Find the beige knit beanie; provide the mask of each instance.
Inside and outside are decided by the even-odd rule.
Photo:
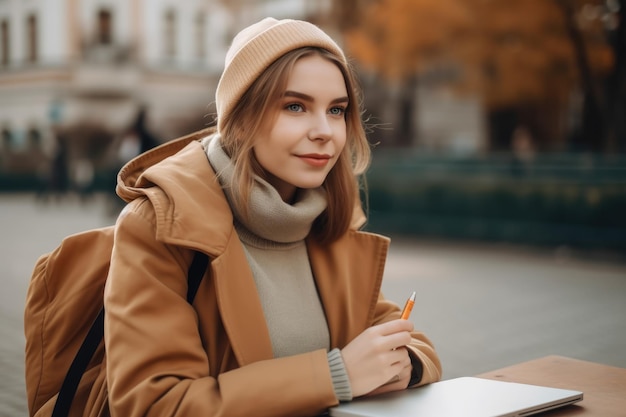
[[[222,130],[224,118],[232,111],[238,101],[255,80],[266,69],[277,59],[289,51],[308,46],[323,48],[346,60],[342,50],[328,35],[316,26],[308,22],[296,20],[278,20],[268,17],[244,29],[236,35],[226,55],[224,71],[219,81],[216,92],[216,103],[218,126],[218,131]]]

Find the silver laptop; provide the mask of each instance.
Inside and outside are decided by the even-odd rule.
[[[438,382],[417,388],[377,396],[361,398],[340,405],[329,410],[330,416],[337,417],[414,417],[418,416],[453,417],[508,417],[527,416],[575,403],[583,399],[583,393],[578,391],[470,377],[461,377]]]

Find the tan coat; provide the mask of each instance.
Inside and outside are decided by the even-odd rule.
[[[274,360],[270,340],[261,305],[242,245],[234,231],[232,213],[200,143],[192,140],[204,135],[199,135],[170,143],[134,160],[122,170],[118,179],[118,195],[131,202],[118,219],[110,272],[105,291],[105,338],[110,412],[114,417],[217,416],[313,416],[336,404],[325,349]],[[381,297],[380,289],[389,240],[373,234],[352,230],[335,243],[324,247],[309,238],[307,243],[312,269],[328,323],[332,348],[344,346],[369,326],[399,317],[399,308]],[[190,249],[206,252],[212,260],[192,307],[186,301],[186,272],[193,253]],[[439,380],[441,373],[439,360],[431,344],[423,334],[415,331],[412,350],[424,364],[423,384]],[[154,165],[159,160],[180,148],[181,152]]]

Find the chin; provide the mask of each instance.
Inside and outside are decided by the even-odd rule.
[[[320,181],[316,181],[314,182],[312,181],[302,182],[297,185],[298,188],[305,189],[312,189],[317,188],[323,185],[324,181],[324,180]]]

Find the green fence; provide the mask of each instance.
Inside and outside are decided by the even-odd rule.
[[[626,251],[626,158],[583,155],[542,155],[524,163],[508,155],[493,155],[482,158],[448,158],[422,155],[405,151],[375,151],[373,164],[368,174],[369,198],[369,229],[385,233],[514,242],[542,245],[566,245],[576,247],[591,247]]]

